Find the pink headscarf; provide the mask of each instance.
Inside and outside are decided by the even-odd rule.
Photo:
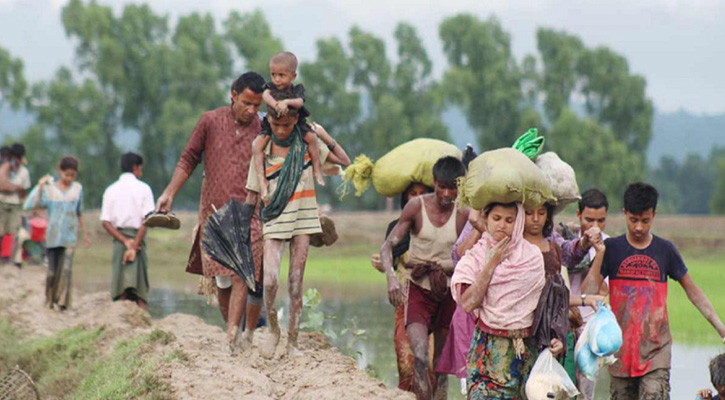
[[[533,323],[533,315],[545,283],[543,256],[538,247],[523,239],[525,212],[522,206],[517,202],[517,215],[509,247],[500,264],[496,267],[481,305],[472,312],[488,327],[500,330],[513,330],[529,328]],[[483,269],[487,259],[487,252],[498,243],[487,231],[482,237],[461,259],[456,266],[451,282],[452,295],[455,301],[460,304],[462,295],[461,289],[464,284],[473,284]]]

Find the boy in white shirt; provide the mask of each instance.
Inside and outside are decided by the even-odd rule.
[[[149,185],[140,180],[142,176],[143,159],[140,155],[130,152],[122,155],[121,160],[122,173],[117,181],[110,185],[104,192],[101,211],[101,219],[103,227],[113,238],[111,295],[113,300],[127,300],[136,302],[142,309],[147,310],[149,285],[147,266],[148,261],[144,239],[147,229],[143,224],[143,219],[146,214],[155,210],[155,206],[152,191]]]

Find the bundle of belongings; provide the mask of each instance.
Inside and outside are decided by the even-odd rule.
[[[387,197],[392,197],[400,195],[413,183],[422,183],[429,187],[433,187],[433,180],[432,167],[441,157],[452,156],[461,159],[463,154],[457,147],[449,143],[437,139],[419,138],[402,144],[390,151],[374,163],[371,159],[364,155],[356,157],[354,163],[345,169],[343,177],[344,183],[341,187],[342,197],[346,194],[348,183],[352,183],[358,197],[369,188],[371,182],[378,193]]]

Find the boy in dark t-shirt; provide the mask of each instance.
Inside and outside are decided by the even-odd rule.
[[[670,332],[666,303],[669,277],[679,282],[690,300],[717,331],[725,342],[725,329],[707,297],[691,278],[679,253],[672,243],[649,233],[655,217],[658,194],[653,186],[643,183],[633,183],[626,188],[624,196],[624,210],[627,226],[627,234],[594,245],[606,251],[598,251],[592,267],[582,285],[583,292],[596,293],[604,277],[610,278],[610,293],[612,309],[623,332],[623,345],[616,355],[617,361],[608,368],[612,378],[610,392],[613,399],[669,399],[669,382],[672,338]]]

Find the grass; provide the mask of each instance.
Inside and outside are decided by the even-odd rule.
[[[668,290],[668,311],[672,333],[675,341],[689,344],[706,345],[716,345],[720,343],[719,336],[715,330],[688,299],[685,292],[677,282],[669,281]],[[697,257],[685,257],[685,261],[688,267],[689,273],[697,285],[703,290],[710,300],[721,319],[725,322],[725,261],[725,255],[721,252]]]
[[[385,277],[371,267],[369,260],[370,255],[379,249],[387,222],[395,217],[395,213],[345,213],[333,215],[340,238],[334,246],[322,248],[311,248],[305,273],[305,286],[333,289],[325,292],[326,299],[331,295],[351,299],[378,291],[385,293]],[[725,227],[725,218],[676,216],[659,216],[655,233],[673,241],[683,253],[693,279],[706,292],[721,318],[725,319],[725,267],[725,243],[725,239],[717,239]],[[147,239],[150,263],[149,272],[152,287],[163,287],[190,292],[195,292],[198,277],[184,273],[191,243],[191,228],[195,222],[196,213],[180,213],[183,229],[176,231],[153,229]],[[110,277],[111,242],[108,236],[97,223],[97,216],[87,215],[95,245],[89,248],[79,246],[74,263],[76,287],[91,291],[106,290]],[[668,306],[673,337],[680,342],[709,344],[717,342],[717,336],[712,328],[689,301],[678,283],[670,281]],[[623,216],[614,213],[610,216],[607,230],[615,233],[624,230]],[[284,257],[281,269],[281,280],[286,283],[288,272],[288,257]],[[560,220],[572,220],[573,215],[562,215]]]
[[[17,365],[32,376],[42,397],[52,396],[58,398],[91,400],[114,399],[136,399],[163,400],[171,398],[168,386],[155,374],[160,362],[155,358],[147,355],[153,346],[166,344],[173,340],[173,336],[163,331],[156,330],[151,333],[120,342],[107,354],[101,354],[98,349],[105,334],[103,327],[93,330],[77,327],[61,331],[49,337],[33,339],[26,339],[6,320],[0,319],[0,372],[8,370]]]

